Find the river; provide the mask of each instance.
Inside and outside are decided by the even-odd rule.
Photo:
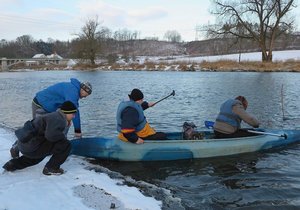
[[[0,107],[0,125],[14,129],[22,125],[26,120],[31,118],[31,101],[37,91],[57,82],[66,81],[73,77],[83,81],[88,81],[94,86],[92,95],[80,101],[80,106],[83,136],[111,136],[116,135],[115,124],[115,114],[119,102],[126,97],[134,87],[142,90],[147,101],[156,101],[175,90],[175,95],[159,103],[154,107],[144,111],[151,125],[159,131],[180,131],[185,121],[194,122],[198,128],[204,127],[204,120],[214,120],[219,110],[219,105],[227,99],[243,94],[249,101],[248,111],[258,118],[263,128],[300,129],[300,104],[298,100],[300,88],[298,82],[300,78],[300,73],[265,73],[243,72],[196,72],[122,71],[29,71],[27,72],[0,72],[0,79],[1,102]],[[299,176],[300,164],[299,152],[300,147],[297,143],[288,147],[261,153],[254,153],[229,157],[195,160],[153,162],[139,163],[125,163],[106,161],[92,161],[124,175],[130,176],[137,180],[141,180],[169,190],[175,198],[179,198],[181,204],[177,209],[300,209],[300,180]],[[169,205],[164,205],[164,209],[170,209]]]

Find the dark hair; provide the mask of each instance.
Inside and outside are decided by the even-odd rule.
[[[134,89],[132,90],[130,95],[128,95],[131,100],[136,101],[143,99],[144,97],[143,93],[138,89]]]
[[[247,109],[248,103],[247,99],[243,96],[238,96],[234,99],[241,101],[245,109]]]

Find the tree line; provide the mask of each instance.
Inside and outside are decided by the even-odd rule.
[[[97,17],[91,19],[87,19],[80,32],[75,34],[75,38],[70,41],[64,41],[54,40],[50,38],[46,41],[40,40],[36,40],[30,35],[22,35],[15,40],[9,41],[4,39],[0,40],[0,57],[15,58],[30,58],[36,54],[42,53],[46,55],[57,53],[63,57],[81,59],[88,62],[94,66],[96,58],[106,57],[109,61],[113,62],[117,59],[118,53],[126,57],[136,55],[132,51],[133,48],[138,48],[139,32],[126,29],[121,29],[114,32],[110,29],[101,25],[100,20],[99,22]],[[179,43],[181,40],[181,36],[177,31],[173,30],[174,31],[166,31],[164,38],[169,42],[175,42]],[[158,38],[152,37],[147,40],[158,40]]]

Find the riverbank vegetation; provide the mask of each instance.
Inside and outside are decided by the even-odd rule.
[[[192,71],[214,72],[212,71],[227,72],[300,72],[300,61],[291,59],[286,61],[267,62],[251,61],[247,61],[239,62],[231,60],[206,61],[198,62],[172,61],[174,62],[147,62],[139,64],[137,63],[131,63],[121,64],[115,63],[111,64],[107,63],[101,63],[93,65],[86,63],[79,63],[71,67],[64,65],[40,65],[32,66],[28,67],[23,64],[19,64],[10,69],[14,71],[22,69],[41,70],[73,70],[96,71],[121,71],[125,70],[134,71],[182,71],[184,72],[189,71],[194,72]]]
[[[261,62],[251,61],[239,62],[228,60],[221,60],[217,61],[213,61],[211,62],[205,61],[198,63],[179,62],[169,63],[159,63],[147,62],[143,64],[128,64],[124,65],[120,64],[108,65],[94,65],[96,66],[78,65],[74,66],[74,69],[83,70],[81,69],[106,70],[131,70],[162,71],[218,71],[231,72],[238,71],[261,72],[300,72],[300,61],[289,60],[282,62]]]

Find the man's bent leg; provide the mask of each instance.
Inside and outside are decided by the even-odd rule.
[[[44,158],[44,157],[36,159],[28,158],[30,157],[21,156],[21,157],[14,159],[12,159],[6,163],[3,167],[5,170],[10,171],[18,170],[23,169],[27,167],[35,165],[42,161]]]
[[[53,154],[49,161],[47,162],[45,167],[50,168],[56,169],[60,168],[60,164],[61,166],[65,161],[70,153],[71,149],[71,145],[69,141],[67,140],[63,140],[55,143],[54,144],[50,153]]]

